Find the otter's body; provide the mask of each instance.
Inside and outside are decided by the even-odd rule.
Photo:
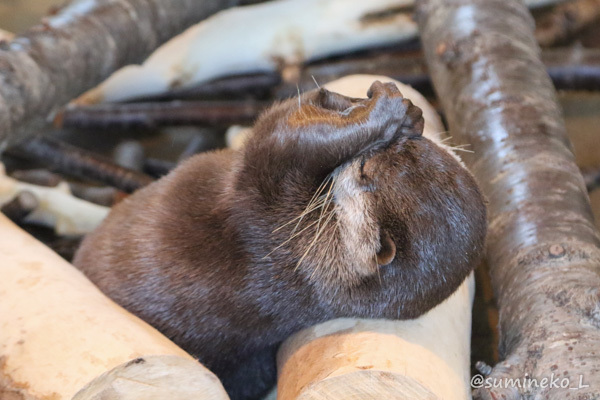
[[[401,319],[418,317],[449,296],[471,271],[482,251],[485,233],[485,209],[481,195],[471,175],[445,150],[420,135],[424,124],[419,110],[400,95],[394,84],[373,83],[368,99],[350,99],[321,89],[289,101],[273,106],[258,121],[247,144],[242,151],[227,150],[195,156],[161,179],[117,205],[103,224],[86,238],[73,262],[112,299],[151,324],[197,358],[220,377],[233,399],[258,398],[275,381],[274,351],[278,343],[297,330],[335,317],[391,318]]]

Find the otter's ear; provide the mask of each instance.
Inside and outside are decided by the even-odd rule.
[[[396,253],[396,246],[391,237],[386,231],[382,230],[380,232],[380,249],[376,256],[377,263],[382,266],[390,264],[394,260]]]

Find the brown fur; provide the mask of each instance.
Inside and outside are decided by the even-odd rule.
[[[274,380],[274,351],[279,343],[296,330],[336,317],[415,318],[450,296],[475,266],[483,249],[486,226],[484,201],[473,178],[450,154],[420,135],[424,126],[420,110],[402,97],[395,85],[374,82],[368,99],[352,99],[320,89],[297,98],[275,105],[256,122],[253,135],[242,152],[227,150],[194,156],[158,182],[139,191],[114,208],[104,224],[86,238],[75,258],[75,264],[110,297],[160,330],[220,376],[233,399],[259,398]]]

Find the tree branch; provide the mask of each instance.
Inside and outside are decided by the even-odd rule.
[[[194,23],[222,9],[240,4],[240,0],[171,0],[167,1],[145,0],[81,0],[73,2],[56,14],[47,18],[40,24],[8,43],[0,44],[0,145],[6,146],[7,142],[26,138],[42,126],[45,118],[57,108],[101,81],[121,66],[142,61],[160,44]]]
[[[587,386],[576,390],[554,386],[520,387],[508,384],[477,390],[476,397],[483,399],[520,399],[525,397],[550,399],[597,398],[600,394],[600,359],[596,353],[600,347],[600,321],[598,309],[600,298],[600,240],[591,211],[583,179],[574,161],[554,89],[539,57],[540,51],[533,34],[533,20],[525,7],[516,0],[425,0],[419,3],[418,20],[424,49],[435,87],[447,117],[452,136],[460,142],[470,144],[474,154],[467,154],[465,158],[489,199],[488,261],[499,306],[501,339],[500,352],[503,361],[494,367],[490,379],[524,378],[569,380],[570,387],[578,386],[580,377]]]
[[[80,178],[92,180],[112,186],[128,193],[132,192],[141,187],[151,183],[155,180],[148,175],[116,165],[112,161],[95,154],[49,137],[38,137],[9,149],[15,155],[40,162],[51,167],[59,172]]]
[[[266,103],[251,101],[173,101],[171,102],[162,102],[101,104],[90,106],[71,106],[58,114],[54,124],[57,127],[84,129],[128,129],[139,128],[152,129],[164,126],[197,125],[218,126],[228,126],[234,124],[250,124],[266,106]]]
[[[410,85],[427,94],[432,94],[431,81],[427,65],[420,50],[411,52],[387,50],[386,51],[344,58],[339,60],[321,62],[310,65],[303,69],[301,77],[300,89],[314,89],[314,82],[313,77],[319,82],[326,82],[347,75],[360,73],[365,74],[385,75]],[[547,49],[541,52],[542,60],[556,88],[563,90],[600,90],[600,49],[566,48]],[[296,85],[289,83],[279,91],[285,93],[296,91]]]

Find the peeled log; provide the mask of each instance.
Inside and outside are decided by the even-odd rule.
[[[240,7],[224,11],[188,29],[159,48],[142,65],[130,65],[118,71],[100,85],[75,100],[79,105],[121,101],[140,97],[160,95],[172,89],[188,88],[221,76],[260,72],[269,72],[297,66],[311,60],[373,47],[389,46],[416,39],[418,31],[412,17],[414,0],[279,0],[249,7]],[[530,7],[537,7],[565,0],[525,0]]]
[[[168,355],[186,359],[195,364],[195,378],[205,389],[194,392],[195,398],[210,400],[228,399],[223,387],[215,376],[205,368],[194,362],[190,356],[154,329],[107,298],[76,269],[56,254],[23,231],[5,217],[0,215],[0,323],[0,398],[36,400],[47,399],[60,400],[69,399],[80,389],[95,377],[120,364],[149,355]],[[198,393],[208,393],[202,398]],[[102,397],[112,399],[116,397]]]
[[[469,143],[474,153],[466,156],[465,161],[478,180],[489,200],[488,215],[487,261],[498,303],[500,320],[500,355],[503,361],[495,366],[489,378],[489,385],[476,391],[476,397],[482,399],[596,399],[600,396],[600,236],[594,222],[584,181],[575,162],[552,84],[539,57],[540,51],[533,34],[534,23],[527,9],[517,0],[424,0],[418,4],[417,14],[423,46],[435,88],[448,120],[451,134],[459,143]],[[538,385],[523,387],[523,379],[537,379]],[[550,386],[547,380],[568,384],[564,387]]]
[[[20,193],[24,191],[32,193],[38,201],[38,206],[29,214],[25,217],[25,221],[54,228],[55,232],[60,235],[82,235],[90,232],[96,228],[109,212],[109,208],[88,202],[72,195],[67,182],[62,182],[54,187],[41,186],[19,181],[6,175],[4,167],[0,162],[0,205],[4,205],[10,202]]]
[[[471,398],[469,384],[471,309],[474,290],[472,274],[449,299],[418,319],[405,321],[338,319],[321,324],[302,331],[284,342],[278,353],[279,378],[278,383],[278,400],[328,400],[339,399],[356,400],[375,399],[398,400],[463,400]]]
[[[186,87],[221,76],[261,71],[272,71],[287,65],[299,65],[308,60],[334,53],[341,53],[379,44],[390,44],[415,35],[416,29],[410,13],[404,12],[403,8],[411,5],[411,0],[278,0],[248,7],[240,7],[224,11],[188,29],[159,48],[141,65],[132,65],[119,70],[99,86],[87,92],[76,101],[80,104],[121,101],[132,98],[161,94],[172,88]]]
[[[301,331],[284,342],[278,353],[278,400],[327,400],[334,399],[363,400],[367,399],[456,400],[469,399],[471,309],[474,290],[474,282],[472,274],[450,298],[419,318],[405,321],[347,319],[336,319]],[[431,105],[414,89],[396,82],[402,94],[423,110],[425,123],[425,135],[436,142],[443,131],[443,126]],[[354,75],[324,85],[330,90],[354,97],[363,97],[373,80],[394,81],[386,77],[367,75]]]
[[[218,378],[209,372],[197,362],[188,358],[170,355],[162,356],[145,356],[127,362],[103,374],[88,384],[74,396],[72,400],[161,400],[165,399],[174,400],[225,400],[229,399],[224,393]]]

